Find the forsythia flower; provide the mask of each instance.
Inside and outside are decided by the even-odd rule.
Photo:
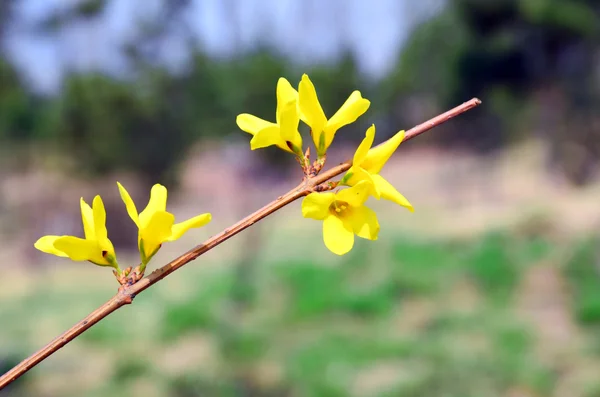
[[[62,257],[68,257],[75,261],[89,261],[100,266],[110,266],[120,271],[117,263],[116,256],[113,245],[107,236],[106,221],[106,212],[102,200],[99,195],[94,197],[92,209],[81,197],[80,203],[85,239],[72,236],[45,236],[39,239],[34,245],[40,251]]]
[[[138,227],[138,246],[140,254],[143,267],[160,248],[163,242],[178,240],[185,232],[192,228],[197,228],[205,225],[211,221],[211,214],[207,213],[199,215],[181,223],[174,224],[174,215],[166,211],[167,189],[163,186],[159,184],[155,184],[151,190],[150,199],[147,206],[142,212],[138,214],[136,207],[128,192],[119,182],[117,182],[121,197],[126,206],[127,212],[131,218]]]
[[[364,180],[372,182],[371,187],[370,194],[378,199],[383,198],[394,202],[409,209],[412,213],[415,209],[406,198],[401,194],[385,179],[379,173],[382,168],[404,139],[404,131],[401,131],[385,142],[371,149],[374,140],[375,132],[375,126],[373,125],[366,131],[366,135],[355,153],[353,160],[353,164],[341,181],[340,184],[352,186]]]
[[[299,113],[297,104],[298,94],[296,91],[285,78],[279,78],[276,91],[277,97],[276,123],[269,122],[251,114],[244,113],[237,116],[236,122],[240,129],[253,135],[251,142],[251,149],[253,150],[274,145],[286,151],[294,153],[298,155],[302,155],[302,137],[298,131],[299,117]]]
[[[302,203],[302,212],[304,217],[323,221],[323,237],[326,247],[335,254],[342,255],[350,251],[353,247],[355,234],[365,239],[374,240],[378,239],[379,225],[375,212],[364,205],[371,187],[371,183],[367,181],[360,181],[355,186],[338,192],[312,193],[305,197]]]
[[[315,88],[308,76],[304,74],[299,85],[299,97],[298,102],[301,119],[310,126],[312,137],[319,156],[323,156],[331,144],[338,129],[355,121],[359,117],[366,112],[370,105],[370,101],[363,98],[358,90],[354,91],[336,113],[329,120],[325,115],[323,110],[319,102]]]

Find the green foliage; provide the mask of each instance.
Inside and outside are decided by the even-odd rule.
[[[518,281],[519,272],[517,266],[512,259],[510,253],[510,248],[513,243],[507,236],[500,234],[494,233],[487,235],[483,238],[478,246],[475,246],[470,257],[466,259],[468,272],[474,279],[481,289],[492,298],[506,298],[511,295]]]
[[[127,359],[119,361],[113,370],[113,374],[112,381],[118,385],[124,384],[137,378],[143,377],[147,377],[152,372],[148,363],[142,361],[134,358]]]
[[[289,291],[289,305],[293,308],[292,312],[298,320],[304,319],[316,316],[325,316],[337,312],[361,316],[377,316],[390,311],[396,294],[395,286],[392,280],[384,280],[371,283],[367,286],[356,286],[351,281],[362,269],[347,267],[329,267],[321,265],[301,262],[288,264],[280,269],[282,279],[286,284]]]
[[[290,263],[281,268],[282,278],[289,286],[290,300],[290,306],[294,308],[292,312],[302,317],[320,315],[324,315],[338,308],[341,304],[341,296],[344,285],[343,277],[344,273],[343,269],[339,268],[325,267],[303,262],[299,263]]]
[[[391,277],[396,286],[398,292],[404,296],[425,295],[433,293],[441,288],[454,267],[458,263],[461,256],[459,246],[447,242],[431,241],[425,241],[421,242],[408,239],[397,238],[393,246],[393,265],[390,269]]]
[[[74,75],[68,78],[60,103],[56,103],[57,113],[55,130],[61,143],[87,170],[96,174],[109,172],[118,169],[135,169],[146,181],[161,179],[180,156],[187,143],[173,110],[174,100],[169,94],[169,86],[164,84],[159,73],[152,82],[154,86],[149,88],[153,91],[148,97],[138,93],[134,85],[117,81],[101,75]],[[162,97],[164,104],[157,101],[157,97]]]
[[[463,146],[484,153],[531,136],[521,131],[542,130],[542,136],[550,144],[549,163],[560,168],[571,182],[580,185],[591,181],[600,157],[597,131],[587,126],[594,124],[594,112],[600,100],[596,75],[598,64],[595,58],[600,40],[600,11],[595,0],[570,1],[566,0],[453,0],[434,17],[418,26],[410,37],[398,59],[396,68],[380,82],[377,100],[382,106],[381,110],[391,125],[402,125],[419,121],[409,112],[417,105],[427,109],[434,107],[443,110],[473,96],[481,98],[486,105],[451,124],[455,126],[451,133],[433,134],[418,141]],[[540,115],[540,125],[532,126],[531,114]],[[574,154],[569,148],[580,147],[582,155]]]
[[[254,277],[235,281],[233,268],[207,271],[202,266],[189,268],[185,277],[156,290],[149,290],[134,301],[135,310],[121,310],[86,332],[74,347],[82,351],[91,366],[100,351],[111,357],[110,375],[97,384],[82,379],[64,386],[60,395],[138,395],[140,384],[148,384],[161,395],[186,396],[208,395],[232,396],[244,393],[263,396],[298,395],[344,396],[351,394],[363,396],[505,396],[512,390],[527,390],[540,395],[551,395],[561,378],[547,365],[545,355],[538,355],[538,335],[530,320],[521,315],[515,286],[530,266],[559,258],[551,241],[544,237],[520,238],[497,232],[470,240],[418,240],[401,235],[375,252],[360,248],[336,265],[308,261],[300,258],[279,258],[275,264],[258,263]],[[21,355],[39,345],[39,324],[53,324],[51,334],[73,323],[73,312],[85,313],[97,304],[99,292],[84,300],[84,292],[68,289],[46,290],[0,306],[0,350],[4,349],[2,341],[21,341],[15,354]],[[597,245],[592,238],[577,242],[564,268],[573,292],[574,313],[586,324],[596,324],[591,296],[599,289],[593,261]],[[252,282],[255,296],[239,307],[234,286]],[[466,283],[473,283],[474,289],[468,306],[460,296]],[[56,374],[42,370],[37,377],[29,378],[38,383]],[[66,305],[77,308],[62,316],[53,309]],[[53,369],[66,365],[57,354]],[[586,360],[598,356],[598,351],[590,351]],[[163,363],[166,352],[172,359]]]
[[[223,308],[223,304],[229,295],[231,288],[233,282],[229,274],[217,279],[205,280],[202,286],[198,288],[194,295],[181,302],[173,302],[166,306],[163,315],[161,331],[161,337],[165,340],[169,340],[189,332],[196,332],[200,330],[214,328],[218,326],[220,320],[219,313]]]
[[[536,0],[534,1],[521,1],[519,5],[526,18],[532,22],[541,25],[550,26],[567,34],[581,35],[590,37],[598,33],[598,24],[596,12],[594,9],[595,2],[586,0],[574,1],[563,0],[545,1]]]
[[[526,85],[532,88],[547,72],[559,76],[562,72],[559,64],[545,59],[560,57],[563,49],[577,42],[585,42],[598,36],[600,16],[592,1],[540,0],[529,1],[503,0],[492,2],[485,0],[455,0],[437,16],[419,26],[411,37],[399,60],[401,68],[384,81],[385,86],[399,90],[408,89],[414,92],[424,92],[439,98],[445,106],[460,94],[484,96],[488,89],[502,83],[516,94]],[[543,64],[544,71],[529,67],[524,63],[535,60],[526,58],[530,52],[535,52]]]
[[[235,124],[236,116],[241,113],[249,113],[274,121],[276,100],[275,89],[278,78],[286,77],[296,85],[301,77],[286,60],[268,49],[259,49],[238,58],[224,60],[212,59],[199,52],[194,52],[189,67],[177,75],[155,65],[146,65],[140,69],[135,79],[125,80],[102,74],[89,72],[67,75],[61,94],[54,98],[35,99],[24,87],[8,64],[0,61],[0,137],[10,144],[19,141],[49,144],[62,155],[68,155],[77,170],[90,175],[100,175],[119,170],[133,170],[147,183],[174,181],[176,168],[194,142],[210,139],[225,139],[233,134],[241,139],[248,138]],[[320,66],[308,71],[318,87],[321,102],[330,116],[343,103],[351,92],[360,87],[357,70],[352,57],[346,56],[338,65]],[[274,162],[281,162],[284,157],[278,150],[258,151]]]
[[[213,396],[233,397],[240,394],[236,394],[236,386],[234,382],[224,382],[202,376],[195,373],[193,374],[186,374],[178,376],[173,379],[168,380],[168,390],[170,396],[179,397]]]
[[[0,56],[0,143],[6,144],[12,141],[19,142],[33,138],[39,138],[39,130],[42,126],[37,119],[41,109],[36,108],[34,98],[30,96],[15,70],[4,60]]]
[[[572,287],[574,311],[576,318],[582,323],[588,325],[600,325],[600,274],[598,270],[599,246],[596,238],[583,241],[574,247],[572,256],[566,264],[565,269],[565,273],[569,280]]]
[[[371,362],[379,360],[396,359],[406,356],[410,348],[406,343],[402,343],[380,340],[372,338],[350,338],[339,335],[325,335],[318,340],[304,345],[291,355],[288,368],[290,381],[297,386],[298,390],[304,395],[344,396],[351,390],[353,377],[360,368],[366,366]]]

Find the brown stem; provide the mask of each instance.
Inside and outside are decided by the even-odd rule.
[[[349,169],[351,165],[351,159],[341,164],[311,178],[307,179],[295,188],[228,228],[170,262],[164,266],[156,270],[133,285],[125,285],[120,288],[117,294],[104,304],[61,335],[0,377],[0,390],[14,381],[85,331],[121,307],[132,302],[135,296],[186,264],[264,218],[295,200],[316,190],[317,186],[342,173]],[[408,140],[477,106],[482,102],[478,98],[473,99],[407,131],[404,140]]]

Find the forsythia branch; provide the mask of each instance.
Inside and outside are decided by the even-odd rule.
[[[0,390],[7,386],[61,348],[110,314],[123,306],[131,303],[138,294],[164,278],[168,275],[225,241],[297,199],[316,191],[330,190],[332,188],[326,182],[350,168],[353,161],[349,160],[317,175],[311,174],[306,176],[300,185],[216,235],[143,278],[134,283],[126,284],[120,287],[118,293],[101,306],[71,328],[0,377]],[[408,140],[453,118],[481,104],[480,99],[474,98],[407,131],[404,140]]]

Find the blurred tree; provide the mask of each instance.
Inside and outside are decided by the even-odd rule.
[[[57,113],[55,129],[61,143],[78,160],[77,164],[83,169],[98,174],[114,171],[116,169],[127,169],[136,171],[148,186],[158,180],[171,179],[172,166],[184,151],[186,143],[180,121],[172,108],[178,105],[177,90],[172,90],[172,82],[165,72],[157,71],[146,82],[144,89],[138,89],[134,84],[118,81],[99,74],[70,75],[65,82],[64,92],[57,105]]]
[[[535,110],[546,124],[538,126],[550,144],[550,163],[559,165],[576,184],[589,180],[593,166],[600,153],[596,115],[592,111],[598,100],[598,79],[593,76],[597,67],[599,7],[593,0],[497,0],[453,0],[437,15],[417,28],[405,48],[394,71],[373,92],[365,91],[354,57],[346,51],[337,63],[306,68],[318,89],[321,102],[327,114],[332,115],[354,89],[359,87],[374,104],[382,103],[340,136],[361,138],[367,123],[376,120],[384,134],[390,134],[400,126],[410,126],[431,113],[473,96],[482,96],[487,106],[462,117],[443,133],[426,136],[421,142],[432,141],[467,147],[483,154],[490,154],[510,141],[522,138],[515,132],[526,130],[525,117]],[[83,164],[82,169],[95,173],[109,172],[115,169],[130,169],[140,173],[145,181],[172,179],[178,161],[184,158],[186,149],[196,141],[206,138],[222,138],[238,131],[234,121],[237,113],[248,112],[270,120],[274,117],[276,80],[283,75],[295,84],[301,75],[283,56],[266,45],[229,59],[210,58],[203,51],[185,16],[191,0],[172,1],[160,1],[156,12],[144,13],[134,31],[121,46],[132,72],[125,81],[96,72],[72,73],[66,63],[64,90],[53,101],[42,101],[27,91],[12,67],[0,60],[0,139],[14,140],[57,136]],[[40,24],[47,34],[59,32],[72,23],[98,22],[110,5],[111,0],[89,0],[58,8]],[[162,49],[174,39],[187,45],[187,63],[176,71],[166,68]],[[256,153],[277,164],[291,164],[290,157],[273,148]],[[0,5],[0,18],[8,18],[12,1]],[[47,102],[52,102],[52,122],[45,122]],[[241,23],[232,15],[232,24]]]
[[[141,14],[134,30],[120,45],[130,68],[127,79],[114,77],[96,70],[76,71],[71,58],[70,42],[60,34],[73,25],[84,26],[91,23],[101,27],[105,14],[112,4],[111,0],[83,0],[53,9],[36,27],[36,32],[59,40],[63,54],[63,86],[58,95],[38,104],[8,65],[0,66],[1,104],[5,104],[0,111],[0,137],[10,132],[10,140],[46,137],[70,154],[78,170],[94,175],[125,169],[139,173],[144,184],[160,180],[174,182],[175,169],[193,143],[206,138],[223,138],[231,133],[239,134],[241,139],[248,138],[238,130],[234,120],[239,113],[248,112],[269,120],[274,118],[276,101],[275,88],[278,78],[285,75],[295,86],[300,76],[283,56],[267,46],[260,46],[248,52],[238,52],[234,58],[210,59],[202,50],[186,15],[191,0],[159,1],[149,11]],[[352,55],[347,51],[336,65],[319,65],[308,71],[318,88],[320,100],[327,114],[331,115],[360,84],[356,63]],[[188,62],[181,68],[168,68],[163,49],[174,40],[185,43]],[[276,148],[255,152],[258,156],[279,167],[269,167],[275,175],[288,170],[283,165],[293,164],[294,160]],[[243,23],[232,15],[232,24]],[[363,126],[353,126],[352,131],[364,130]],[[37,120],[45,120],[35,125],[30,124]]]
[[[5,57],[2,45],[5,44],[6,36],[13,20],[15,6],[18,2],[15,0],[5,0],[0,3],[0,142],[5,149],[9,149],[8,147],[10,143],[28,138],[32,135],[35,128],[36,117],[32,99],[27,92],[23,83],[15,68],[11,65]]]
[[[15,69],[0,56],[0,142],[3,142],[3,146],[15,142],[22,141],[35,135],[35,132],[38,127],[34,99],[30,96]]]
[[[497,0],[452,0],[444,11],[418,28],[402,53],[398,68],[382,83],[382,96],[393,120],[400,122],[410,116],[399,109],[413,109],[406,98],[408,94],[415,94],[421,106],[429,104],[443,108],[474,96],[479,96],[486,101],[486,107],[466,115],[453,124],[453,131],[430,137],[446,144],[451,143],[469,147],[484,154],[517,137],[515,133],[525,111],[531,110],[532,99],[539,102],[546,113],[559,114],[554,125],[543,126],[545,137],[551,144],[550,161],[560,166],[572,182],[579,184],[589,181],[591,164],[600,158],[598,132],[593,132],[591,126],[595,123],[590,111],[598,101],[598,81],[593,80],[598,65],[597,56],[599,50],[600,4],[594,0]],[[559,97],[546,95],[549,89],[556,89]]]

